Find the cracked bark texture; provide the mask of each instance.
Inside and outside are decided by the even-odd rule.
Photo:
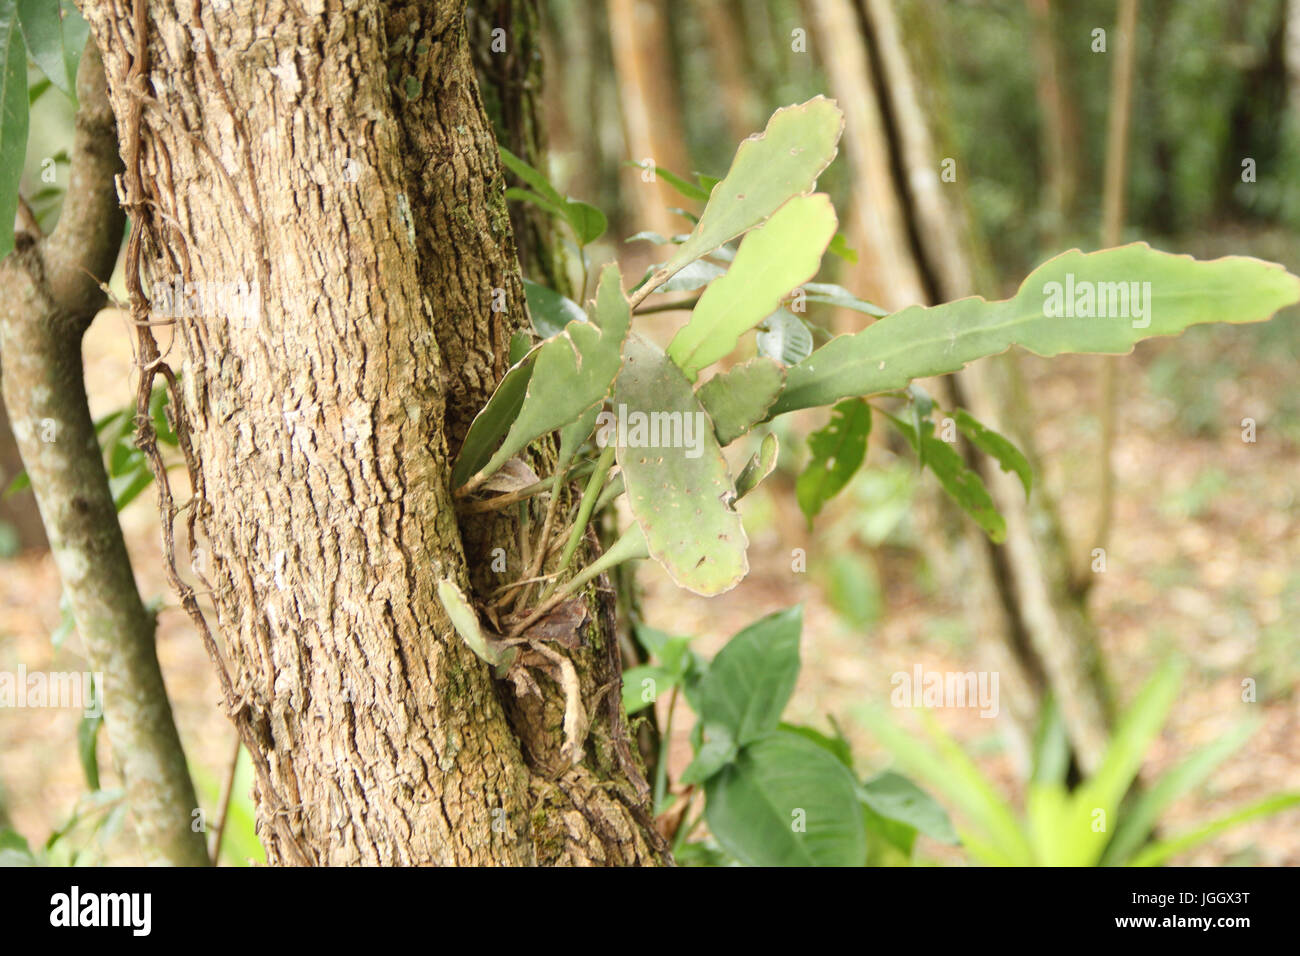
[[[525,325],[524,301],[491,130],[479,101],[460,2],[233,1],[220,6],[182,0],[149,0],[146,38],[136,37],[130,2],[107,0],[84,7],[101,47],[119,122],[143,96],[141,151],[147,206],[145,270],[154,288],[177,281],[208,295],[195,315],[180,317],[169,361],[183,366],[183,414],[196,456],[195,515],[204,538],[196,566],[211,594],[227,667],[269,763],[275,800],[259,792],[259,830],[273,863],[295,859],[267,817],[279,805],[308,856],[320,864],[494,864],[659,862],[666,858],[639,793],[618,760],[614,714],[594,723],[583,763],[566,769],[546,760],[562,699],[544,677],[542,705],[522,709],[453,632],[434,591],[442,575],[465,585],[480,564],[466,560],[464,539],[517,551],[510,521],[457,519],[448,487],[451,456],[504,369],[510,335]],[[583,649],[572,652],[592,712],[612,666],[598,626]],[[149,72],[143,93],[129,88],[130,61],[142,40],[149,46]],[[257,282],[252,310],[233,309],[219,291]]]

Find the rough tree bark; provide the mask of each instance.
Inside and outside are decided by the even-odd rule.
[[[81,355],[82,337],[106,298],[98,283],[111,276],[121,241],[123,218],[113,193],[113,176],[119,169],[113,118],[106,96],[104,72],[96,47],[89,43],[77,74],[79,106],[67,197],[57,227],[48,238],[19,233],[14,251],[0,266],[0,350],[4,363],[3,387],[14,430],[69,601],[92,666],[102,673],[105,722],[115,761],[120,767],[145,861],[200,866],[208,862],[202,833],[191,826],[198,805],[155,653],[155,620],[142,602],[135,583],[86,398]]]
[[[343,7],[318,0],[235,0],[220,7],[181,0],[108,0],[85,8],[102,48],[131,188],[137,159],[139,196],[126,196],[142,239],[144,269],[155,288],[179,278],[209,298],[177,323],[183,366],[179,426],[191,439],[196,529],[206,537],[207,573],[223,648],[215,656],[229,679],[228,708],[264,762],[257,785],[260,832],[272,862],[408,864],[642,863],[667,861],[627,744],[618,703],[618,672],[598,601],[592,601],[585,645],[571,651],[592,725],[578,765],[560,760],[564,695],[544,673],[537,680],[542,697],[517,700],[455,635],[434,592],[438,577],[485,581],[491,547],[503,547],[518,575],[517,526],[489,515],[457,517],[448,485],[451,456],[506,365],[508,341],[527,321],[494,139],[479,98],[460,2],[361,2]],[[225,309],[218,291],[256,282],[252,311]]]

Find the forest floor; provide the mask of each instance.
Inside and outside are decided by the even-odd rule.
[[[1164,656],[1173,652],[1190,663],[1184,689],[1144,768],[1149,780],[1251,716],[1259,729],[1197,792],[1179,801],[1163,819],[1163,832],[1175,833],[1268,794],[1300,788],[1300,420],[1294,388],[1300,341],[1294,314],[1264,326],[1196,329],[1179,339],[1145,344],[1123,364],[1117,445],[1118,499],[1112,544],[1092,596],[1093,613],[1121,699],[1127,701]],[[895,513],[880,544],[868,544],[852,489],[808,532],[788,493],[779,498],[760,492],[745,504],[752,572],[739,588],[710,601],[677,591],[652,563],[640,569],[647,623],[675,634],[696,634],[695,650],[711,656],[730,634],[766,613],[804,602],[803,667],[787,717],[828,729],[827,715],[834,715],[851,741],[861,772],[885,765],[885,757],[854,715],[864,702],[887,703],[895,672],[981,670],[980,645],[996,637],[977,633],[962,612],[962,595],[923,565],[907,515]],[[162,574],[155,496],[147,490],[121,516],[142,594],[165,599],[156,642],[176,717],[209,814],[230,759],[235,732],[219,711],[216,681],[192,625],[177,607]],[[85,787],[76,747],[78,712],[30,709],[0,714],[0,807],[34,847],[68,819]],[[1048,481],[1071,516],[1091,514],[1097,429],[1096,359],[1024,360],[1024,370],[1042,422],[1038,439]],[[85,667],[75,632],[56,650],[50,639],[60,622],[58,575],[48,554],[0,562],[0,670],[71,670]],[[1180,864],[1300,865],[1300,809],[1237,828],[1176,859]],[[110,312],[99,317],[85,342],[92,411],[100,415],[129,401],[130,359],[122,318]],[[969,708],[937,711],[941,721],[1012,800],[1017,792],[1015,767],[994,721]],[[690,717],[683,707],[675,723],[672,763],[676,774],[689,760]],[[960,852],[923,840],[921,858],[954,863],[965,859]],[[886,449],[873,447],[867,471],[901,473]],[[103,734],[98,749],[106,788],[116,784]],[[112,860],[129,859],[129,826],[113,847]],[[807,550],[809,572],[792,571],[793,548]],[[1242,681],[1255,680],[1258,702],[1242,703]],[[1243,418],[1257,422],[1256,442],[1242,441]]]

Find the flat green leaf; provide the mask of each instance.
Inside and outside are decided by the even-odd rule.
[[[78,723],[78,756],[88,788],[97,791],[100,787],[99,769],[96,750],[99,729],[102,724],[102,716],[86,716]]]
[[[518,187],[510,187],[505,190],[505,198],[510,201],[525,202],[535,205],[555,217],[567,220],[567,213],[562,200],[558,203],[552,201],[533,191]]]
[[[812,727],[781,722],[778,728],[785,732],[800,735],[826,750],[838,759],[849,770],[853,771],[853,761],[851,749],[847,740],[842,736],[831,737]]]
[[[60,0],[59,5],[63,14],[62,31],[63,36],[65,68],[69,81],[70,94],[75,101],[76,79],[81,58],[89,36],[89,25],[80,12],[73,0]]]
[[[15,0],[0,0],[0,225],[0,256],[7,255],[13,248],[14,232],[12,227],[18,204],[19,187],[25,161],[29,118],[29,105],[27,89],[27,56],[19,24]]]
[[[899,774],[887,771],[863,783],[859,789],[859,798],[881,816],[887,819],[903,823],[926,835],[943,843],[954,844],[958,842],[958,837],[946,812],[937,801],[911,781]]]
[[[63,92],[71,96],[71,87],[64,57],[64,46],[61,12],[57,0],[17,0],[17,10],[27,48],[33,60],[49,80]]]
[[[846,237],[841,233],[837,233],[831,242],[828,248],[828,252],[852,264],[856,264],[858,260],[858,256],[857,251],[849,246]]]
[[[564,201],[563,214],[574,230],[580,245],[586,245],[598,239],[607,229],[607,218],[600,209],[583,201],[569,198]]]
[[[585,311],[577,303],[541,284],[525,278],[523,283],[531,321],[533,328],[541,338],[548,339],[560,334],[568,323],[572,321],[586,322],[587,317]]]
[[[507,373],[486,406],[474,420],[453,470],[453,486],[482,481],[535,439],[579,419],[604,400],[621,365],[620,352],[630,326],[630,312],[616,264],[604,268],[598,286],[594,322],[571,321],[560,334],[541,343]],[[488,458],[488,451],[508,422],[509,428],[500,447]]]
[[[1132,866],[1157,866],[1179,853],[1201,844],[1227,830],[1253,819],[1274,814],[1300,805],[1300,793],[1285,793],[1267,797],[1197,828],[1187,833],[1150,844],[1131,861]]]
[[[1040,356],[1075,353],[1123,354],[1145,338],[1178,334],[1190,325],[1219,321],[1238,323],[1264,321],[1284,307],[1300,302],[1300,280],[1275,264],[1235,255],[1206,262],[1156,251],[1144,242],[1087,254],[1074,250],[1051,259],[1030,274],[1012,299],[994,302],[972,297],[933,307],[910,307],[880,320],[859,333],[836,337],[790,370],[785,391],[774,407],[773,414],[832,403],[847,396],[864,396],[901,389],[913,379],[950,373],[977,359],[1020,346]],[[1118,284],[1131,293],[1133,282],[1138,283],[1138,310],[1130,300],[1126,316]],[[1098,291],[1105,291],[1105,312],[1100,315]]]
[[[704,783],[725,767],[733,763],[739,752],[739,748],[730,728],[722,724],[707,724],[703,725],[703,736],[702,743],[693,761],[683,772],[678,781],[684,785]]]
[[[924,466],[930,469],[946,492],[986,533],[993,542],[1000,543],[1005,540],[1006,532],[1005,522],[979,474],[967,467],[966,462],[954,446],[933,436],[933,422],[928,419],[919,419],[920,431],[918,438],[917,426],[887,415],[888,419],[908,440]]]
[[[685,376],[657,347],[634,334],[627,341],[622,369],[615,380],[613,395],[618,419],[600,427],[609,429],[605,440],[614,442],[632,513],[644,532],[650,555],[660,563],[678,585],[704,595],[719,594],[735,586],[747,572],[747,540],[739,514],[734,511],[735,489],[710,422]]]
[[[654,171],[657,177],[661,178],[685,198],[706,203],[709,199],[709,194],[705,189],[690,182],[663,167],[655,166]]]
[[[795,365],[811,354],[813,347],[813,335],[804,322],[785,308],[781,308],[765,319],[756,337],[756,345],[760,354],[767,356],[786,366]]]
[[[804,301],[846,308],[876,317],[882,317],[888,314],[887,310],[861,299],[843,287],[835,284],[808,282],[802,287],[805,293]]]
[[[778,440],[774,434],[769,433],[763,437],[759,451],[752,456],[736,479],[737,499],[745,497],[775,469],[778,457]]]
[[[706,816],[709,829],[721,846],[742,862],[756,866],[862,866],[867,850],[866,834],[852,774],[831,754],[799,735],[777,732],[742,749],[737,760],[706,781]]]
[[[981,423],[963,409],[958,409],[955,415],[955,421],[958,428],[974,446],[995,459],[999,464],[1003,471],[1015,473],[1019,477],[1028,499],[1031,492],[1033,479],[1031,466],[1023,453],[1009,440]]]
[[[828,425],[810,435],[808,441],[812,457],[807,467],[796,480],[796,497],[800,508],[810,523],[827,501],[845,487],[864,460],[872,422],[871,406],[861,399],[848,399],[834,406]]]
[[[836,215],[828,197],[821,193],[792,198],[772,214],[766,223],[743,239],[728,273],[708,285],[687,324],[674,336],[667,353],[692,381],[701,369],[732,352],[741,336],[776,311],[789,291],[816,274],[826,247],[836,228]]]
[[[729,728],[739,745],[746,745],[774,731],[792,692],[800,668],[799,649],[802,609],[797,606],[764,617],[735,634],[711,662],[696,690],[697,710],[705,725],[723,725]]]
[[[749,137],[740,144],[727,176],[713,188],[707,205],[691,235],[664,267],[660,282],[684,266],[765,221],[790,198],[813,190],[818,176],[833,161],[844,124],[843,114],[833,101],[819,96],[802,104],[776,110],[762,134]]]
[[[462,639],[478,657],[493,667],[503,670],[509,666],[519,651],[514,647],[504,647],[484,636],[477,612],[455,582],[446,578],[440,578],[436,584],[438,596],[454,628]]]
[[[743,363],[713,377],[697,390],[697,397],[712,421],[719,444],[725,446],[746,432],[756,423],[764,419],[770,406],[779,394],[784,382],[784,370],[770,359],[759,357]]]
[[[550,183],[547,177],[504,147],[498,146],[502,164],[546,200],[558,209],[564,205],[565,199]]]

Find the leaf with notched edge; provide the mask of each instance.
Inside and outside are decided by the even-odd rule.
[[[746,555],[747,540],[739,515],[731,507],[737,494],[710,422],[685,376],[660,349],[633,333],[626,343],[623,368],[613,387],[614,404],[620,417],[624,415],[631,447],[616,443],[616,457],[623,473],[629,506],[643,532],[648,550],[678,585],[703,595],[719,594],[735,586],[749,570]],[[639,437],[635,429],[636,422],[644,423]]]
[[[622,291],[618,266],[610,264],[601,273],[593,322],[570,321],[561,333],[539,344],[507,373],[486,406],[474,420],[453,470],[453,486],[482,482],[528,444],[545,434],[581,419],[604,400],[620,367],[620,350],[630,327],[630,309]],[[505,439],[493,455],[489,450],[504,431]]]

